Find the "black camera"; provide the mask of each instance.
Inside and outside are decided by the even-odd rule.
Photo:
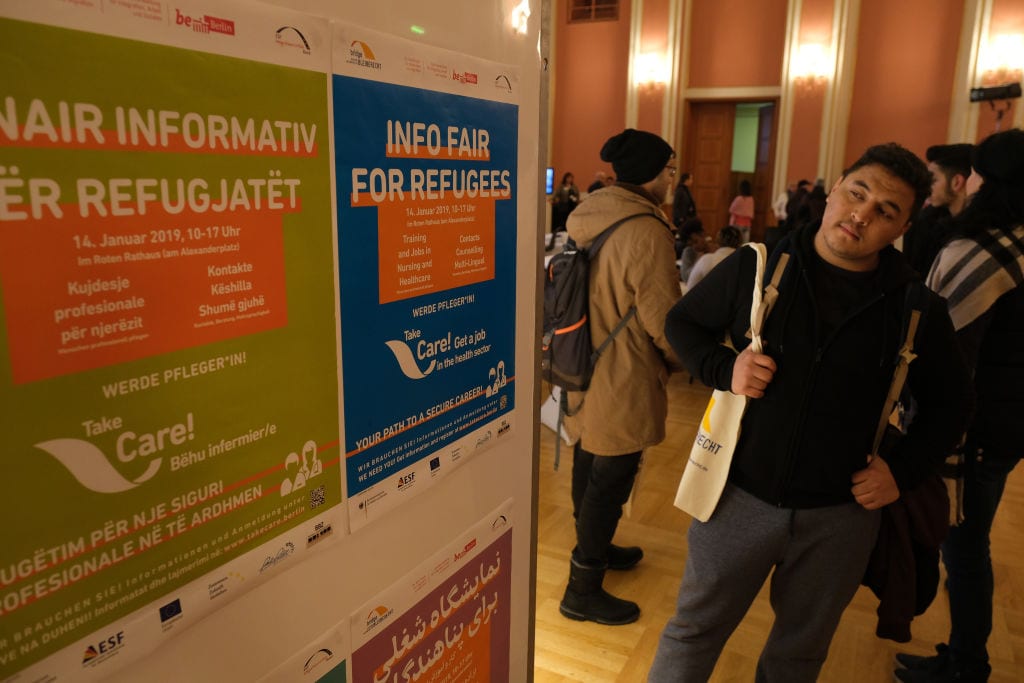
[[[1004,100],[1022,97],[1022,89],[1020,83],[1010,83],[1005,85],[977,88],[970,89],[970,101],[973,102],[997,100]]]

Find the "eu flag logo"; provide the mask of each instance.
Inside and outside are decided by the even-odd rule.
[[[182,610],[180,599],[175,599],[175,600],[163,606],[159,609],[161,624],[181,614]]]

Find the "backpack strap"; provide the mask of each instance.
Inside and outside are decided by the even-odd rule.
[[[646,212],[642,212],[627,216],[616,221],[598,235],[586,249],[588,258],[592,261],[611,233],[624,223],[635,218],[648,216],[660,220],[671,232],[671,226],[657,214]],[[636,306],[631,306],[626,314],[612,330],[608,336],[594,351],[591,358],[591,366],[595,365],[598,359],[618,334],[636,314]]]
[[[618,227],[632,219],[647,216],[657,219],[661,222],[671,231],[671,226],[657,214],[646,212],[641,212],[624,217],[616,221],[600,233],[586,249],[589,260],[592,262],[598,252],[608,238]],[[636,314],[636,306],[631,306],[625,315],[617,324],[606,338],[593,352],[591,358],[591,366],[595,365],[597,361],[613,340]],[[576,413],[566,413],[571,415]]]
[[[647,216],[657,219],[671,231],[671,226],[657,214],[649,212],[640,212],[620,218],[602,231],[585,250],[591,263],[598,252],[614,231],[623,224],[633,219]],[[559,411],[556,429],[556,438],[554,464],[554,471],[558,470],[560,460],[561,428],[563,417],[576,415],[582,407],[585,397],[581,397],[579,404],[571,412],[568,405],[567,392],[563,388],[559,402]],[[606,338],[591,354],[591,366],[595,366],[597,361],[614,339],[636,314],[636,306],[631,306],[623,318],[619,321]]]
[[[877,428],[872,448],[872,454],[877,454],[892,413],[899,399],[908,374],[909,364],[917,357],[913,352],[917,331],[922,327],[928,305],[929,289],[920,281],[913,281],[906,285],[902,327],[904,338],[898,353],[892,381]]]
[[[611,234],[619,227],[623,224],[633,219],[641,217],[651,217],[661,222],[665,227],[671,231],[671,226],[663,219],[655,213],[647,212],[640,212],[619,219],[606,228],[593,240],[589,246],[585,249],[591,261],[595,258],[597,253]]]

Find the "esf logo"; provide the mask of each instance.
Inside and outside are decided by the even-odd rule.
[[[413,485],[415,477],[415,471],[405,475],[400,476],[398,480],[398,489],[401,490],[411,487]]]
[[[108,655],[122,646],[124,639],[124,632],[120,631],[115,634],[95,644],[89,645],[85,650],[82,661],[83,665],[92,662],[105,655]]]

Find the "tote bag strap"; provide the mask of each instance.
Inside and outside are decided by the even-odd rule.
[[[755,353],[761,353],[763,349],[761,334],[764,323],[775,304],[779,295],[778,286],[789,260],[789,253],[782,253],[775,266],[768,286],[763,286],[764,275],[767,259],[767,253],[765,245],[761,243],[748,243],[747,246],[755,250],[757,260],[750,318],[751,348]]]

